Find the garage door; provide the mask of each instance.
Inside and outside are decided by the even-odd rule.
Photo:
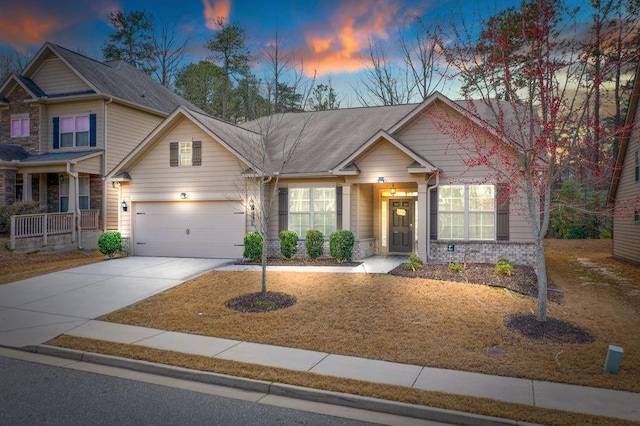
[[[226,201],[218,201],[196,202],[187,201],[183,202],[134,202],[134,254],[140,256],[200,257],[211,258],[241,258],[243,253],[243,242],[245,231],[245,221],[244,210],[240,202]]]

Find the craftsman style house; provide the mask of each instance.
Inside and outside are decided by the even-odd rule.
[[[187,107],[178,107],[136,146],[107,176],[118,189],[118,228],[129,243],[129,254],[140,255],[238,258],[242,256],[244,235],[258,226],[260,212],[267,211],[269,241],[275,255],[278,247],[278,232],[284,229],[295,230],[303,240],[307,229],[318,229],[327,237],[336,229],[352,230],[356,239],[355,258],[362,258],[375,254],[419,254],[423,260],[438,261],[494,262],[503,257],[517,264],[533,265],[535,261],[532,231],[526,215],[525,197],[519,191],[504,197],[505,185],[491,169],[482,166],[470,167],[461,152],[474,145],[463,137],[454,140],[442,127],[443,121],[468,119],[489,145],[501,143],[487,120],[470,113],[463,102],[454,102],[437,92],[420,104],[291,113],[264,118],[238,126],[223,122]],[[268,176],[268,187],[262,196],[255,189],[256,176]],[[290,157],[286,154],[297,143],[297,148]]]
[[[625,128],[620,141],[620,147],[609,192],[609,199],[614,208],[613,219],[613,256],[640,263],[640,113],[639,109],[640,93],[640,62],[636,72],[635,80],[626,120]]]
[[[45,43],[20,75],[11,75],[0,87],[0,206],[12,204],[17,201],[39,201],[49,213],[72,212],[76,221],[75,227],[95,230],[78,239],[78,245],[88,247],[95,246],[96,234],[107,229],[116,229],[118,225],[118,191],[105,178],[106,174],[179,105],[194,107],[141,72],[121,61],[101,63],[57,45]]]

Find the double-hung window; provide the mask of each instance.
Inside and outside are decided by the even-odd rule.
[[[336,187],[294,187],[289,189],[288,195],[289,201],[289,206],[288,228],[298,234],[300,238],[304,238],[307,230],[314,229],[322,232],[324,236],[328,236],[336,230],[337,223],[336,212]]]
[[[11,118],[11,138],[20,137],[28,137],[30,134],[30,121],[29,117],[18,117],[14,118]]]
[[[192,142],[179,142],[179,164],[181,167],[186,166],[192,166]]]
[[[494,240],[496,233],[496,218],[495,189],[493,185],[441,185],[438,191],[438,238],[443,239],[480,240]]]
[[[88,210],[90,207],[90,178],[87,176],[80,176],[78,184],[78,207],[82,210]],[[60,212],[69,212],[70,179],[67,177],[60,178],[59,189],[59,198]]]
[[[60,147],[80,147],[89,146],[89,136],[90,124],[89,115],[80,115],[82,116],[64,117],[60,117],[60,129],[59,127],[60,143]]]
[[[202,141],[190,141],[188,142],[170,142],[169,162],[171,167],[179,167],[200,166],[202,163]]]

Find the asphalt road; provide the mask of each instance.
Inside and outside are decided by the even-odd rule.
[[[194,424],[225,425],[360,425],[373,424],[343,418],[285,408],[150,383],[8,358],[0,356],[0,425],[190,425]]]

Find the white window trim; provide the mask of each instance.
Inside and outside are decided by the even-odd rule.
[[[459,214],[463,212],[463,238],[441,238],[438,231],[438,239],[454,240],[459,241],[496,241],[497,225],[497,202],[496,198],[497,196],[496,185],[486,183],[488,184],[462,184],[440,185],[440,188],[450,186],[464,186],[464,197],[463,201],[464,209],[463,211],[455,210],[442,210],[438,207],[438,225],[440,222],[440,214],[455,213]],[[488,213],[491,211],[470,211],[469,200],[470,200],[469,191],[470,186],[481,186],[484,185],[491,185],[494,189],[494,208],[492,212],[493,214],[493,234],[492,238],[469,238],[469,226],[470,228],[469,217],[469,213]],[[440,191],[438,191],[438,205],[440,200]]]
[[[193,164],[193,146],[191,141],[187,142],[178,142],[178,167],[191,167]],[[182,148],[184,146],[189,148],[188,157],[186,152],[183,157]],[[183,158],[186,160],[188,159],[188,164],[183,164]]]
[[[313,190],[321,188],[334,189],[334,196],[336,196],[336,184],[318,183],[307,183],[309,184],[298,183],[288,185],[289,191],[289,198],[291,195],[291,189],[309,189],[309,210],[307,210],[293,213],[295,214],[309,214],[309,225],[308,229],[315,229],[314,224],[313,195]],[[288,213],[288,223],[292,223],[291,218],[292,213],[290,210],[290,201],[288,201],[287,209]],[[334,227],[337,231],[337,204],[336,204],[334,212]],[[304,240],[306,231],[304,229],[302,235],[299,235],[299,239]],[[324,235],[325,239],[329,237],[329,235]]]
[[[80,209],[80,200],[83,196],[87,198],[87,205],[86,210],[89,210],[91,208],[90,205],[91,198],[90,197],[91,193],[90,188],[90,177],[88,176],[80,176],[79,179],[80,180],[78,188],[78,206]],[[86,194],[82,194],[82,184],[81,184],[83,180],[86,180],[87,184],[86,183],[87,192]],[[81,209],[84,210],[86,209]]]
[[[10,117],[10,138],[26,137],[30,137],[30,118],[28,114],[17,114]],[[19,121],[20,125],[20,134],[14,134],[13,129],[13,121]],[[22,129],[23,128],[22,123],[25,119],[28,123],[27,130],[26,134],[23,134]]]
[[[91,121],[90,114],[80,114],[76,115],[60,116],[59,119],[59,130],[58,134],[59,146],[61,148],[74,148],[78,147],[87,148],[91,145]],[[62,123],[63,119],[68,119],[73,117],[74,121],[74,132],[62,132]],[[81,117],[86,117],[89,122],[89,126],[87,130],[79,131],[76,130],[76,119]],[[73,139],[72,146],[63,146],[62,137],[63,134],[68,134],[73,133]],[[87,144],[79,146],[77,143],[77,134],[85,132],[87,133]]]

